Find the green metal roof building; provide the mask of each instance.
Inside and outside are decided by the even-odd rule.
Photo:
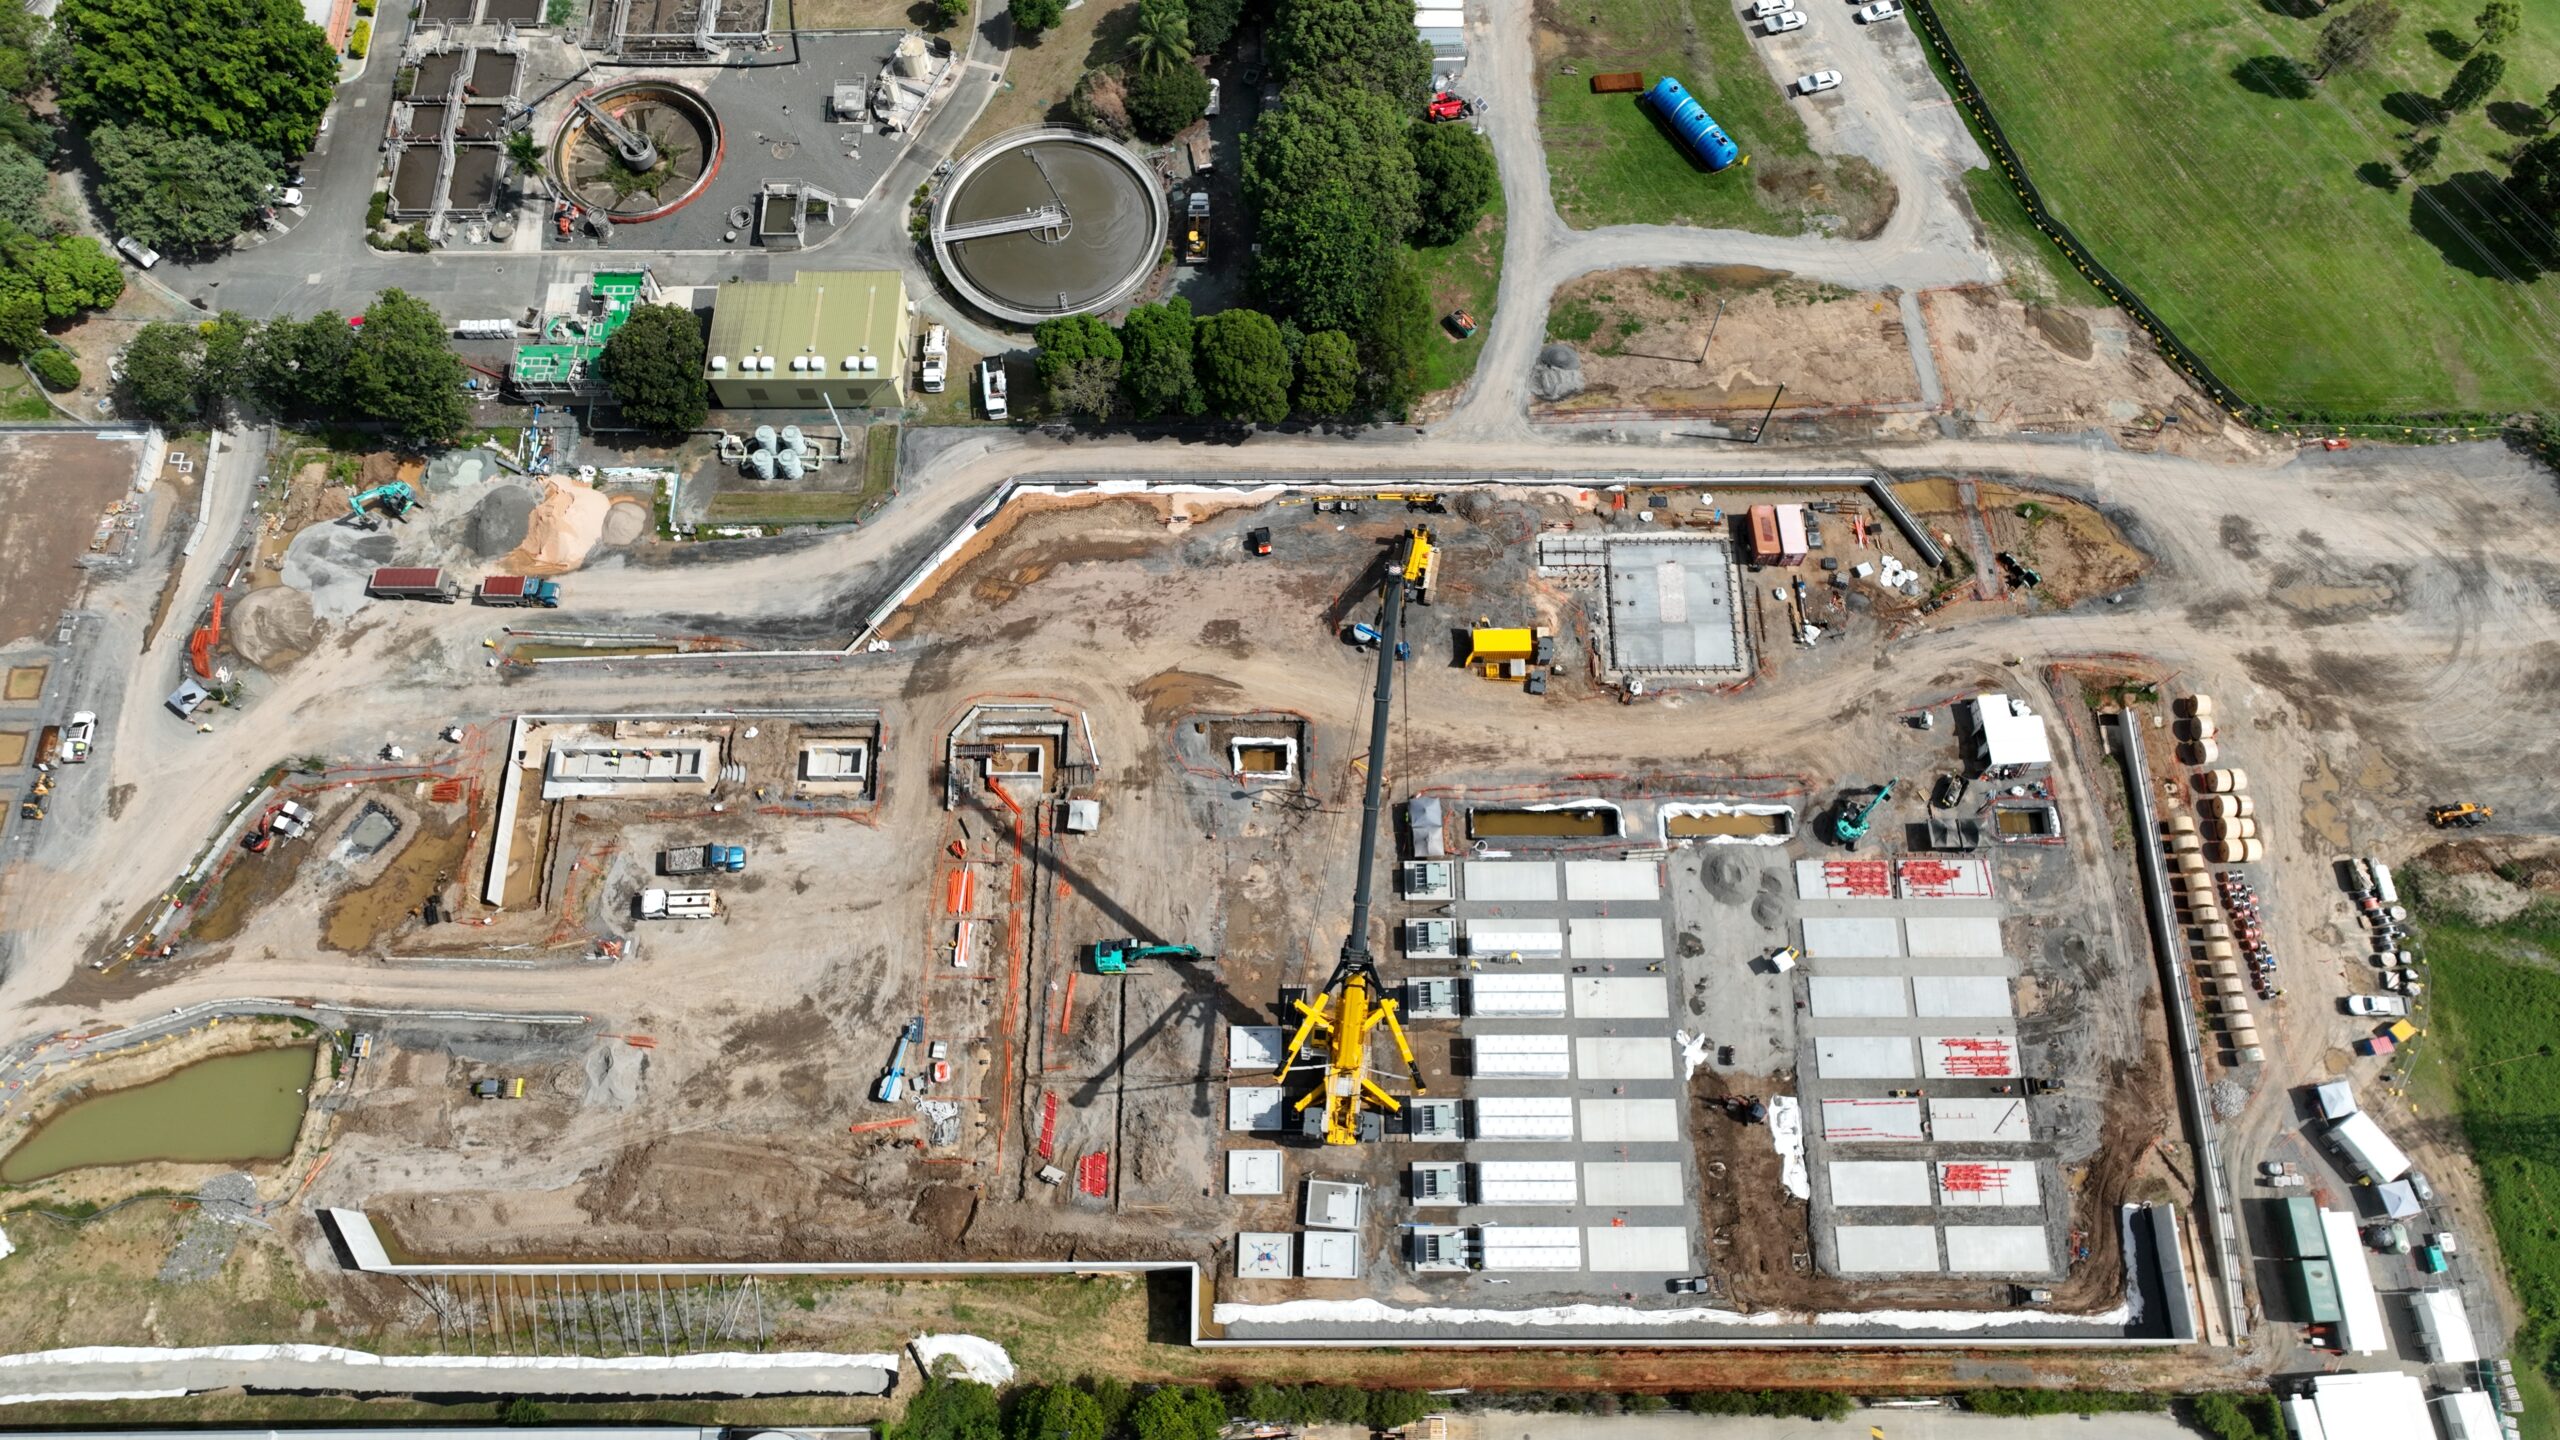
[[[895,271],[802,271],[787,282],[731,282],[718,287],[704,372],[717,404],[726,409],[788,408],[892,409],[904,406],[909,369],[910,321],[902,277]]]

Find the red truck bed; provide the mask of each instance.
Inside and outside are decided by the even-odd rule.
[[[437,588],[443,574],[440,569],[429,567],[383,567],[374,571],[370,584],[376,589],[396,589]]]
[[[529,582],[525,577],[494,575],[483,578],[479,585],[479,593],[482,599],[522,599]]]

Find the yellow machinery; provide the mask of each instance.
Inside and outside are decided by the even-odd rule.
[[[2492,806],[2475,802],[2459,802],[2432,806],[2429,813],[2430,822],[2437,828],[2474,828],[2494,817],[2495,812]]]
[[[1311,1041],[1320,1033],[1330,1042],[1321,1084],[1298,1098],[1293,1109],[1302,1114],[1322,1100],[1325,1143],[1345,1146],[1381,1137],[1384,1123],[1378,1111],[1399,1112],[1402,1106],[1369,1073],[1369,1048],[1374,1032],[1383,1027],[1394,1042],[1416,1094],[1428,1089],[1398,1018],[1398,1002],[1386,996],[1368,940],[1387,740],[1403,606],[1408,598],[1425,604],[1436,569],[1437,552],[1427,528],[1415,527],[1403,535],[1382,579],[1384,593],[1352,919],[1336,966],[1319,995],[1296,1003],[1301,1015],[1275,1078],[1285,1084]]]

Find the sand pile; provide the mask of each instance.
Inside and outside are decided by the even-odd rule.
[[[559,574],[576,569],[599,544],[612,503],[603,492],[573,479],[553,476],[544,478],[545,493],[529,515],[523,541],[501,563],[508,573],[531,575]]]
[[[527,525],[537,500],[534,489],[521,485],[500,485],[490,489],[471,513],[469,535],[470,546],[481,558],[493,558],[508,553],[525,540]]]
[[[319,638],[319,625],[309,593],[287,586],[256,588],[231,607],[225,619],[229,647],[246,663],[271,673],[282,670],[307,653]]]

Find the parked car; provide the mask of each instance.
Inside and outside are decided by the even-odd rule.
[[[1222,84],[1221,79],[1213,78],[1209,81],[1208,100],[1204,112],[1206,116],[1215,117],[1220,113]]]
[[[1837,88],[1842,82],[1842,73],[1836,70],[1822,70],[1801,76],[1794,83],[1799,95],[1810,95]]]
[[[992,357],[982,361],[978,369],[982,401],[988,418],[1001,420],[1009,417],[1006,373],[1002,361]]]
[[[1747,13],[1754,19],[1764,20],[1795,9],[1794,0],[1757,0]]]
[[[131,236],[126,236],[116,240],[116,248],[140,267],[147,270],[155,266],[161,259],[160,254]]]
[[[1665,1282],[1670,1293],[1686,1294],[1703,1293],[1707,1288],[1709,1276],[1704,1275],[1676,1277]]]
[[[298,208],[304,204],[304,194],[300,186],[288,185],[281,189],[277,196],[277,204],[290,208]]]
[[[2413,1192],[2422,1204],[2431,1205],[2436,1202],[2436,1193],[2427,1177],[2422,1172],[2411,1170],[2406,1177]]]
[[[1808,22],[1808,17],[1801,12],[1787,11],[1766,18],[1764,33],[1768,35],[1782,34],[1803,28]]]
[[[1898,0],[1874,0],[1874,2],[1863,6],[1854,13],[1858,22],[1868,24],[1879,23],[1897,18],[1902,14],[1902,7]]]

